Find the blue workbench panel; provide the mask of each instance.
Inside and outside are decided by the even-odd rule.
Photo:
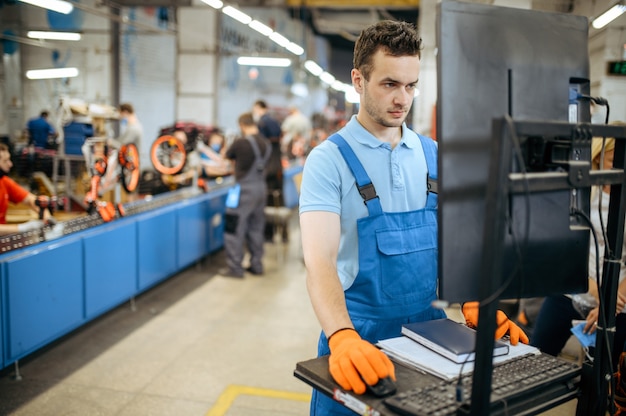
[[[7,325],[4,321],[3,316],[4,318],[3,307],[4,309],[3,285],[5,273],[5,266],[2,264],[0,264],[0,369],[4,367],[4,363],[6,359],[4,354],[5,348],[5,341],[7,338],[5,331]]]
[[[141,220],[137,222],[138,228],[138,283],[140,291],[145,289],[172,275],[178,271],[177,265],[176,246],[174,243],[174,236],[176,236],[176,215],[175,211],[170,209],[166,211],[160,210],[150,215],[142,215]]]
[[[224,223],[225,203],[228,189],[221,189],[213,192],[212,196],[207,202],[207,215],[209,219],[208,226],[207,253],[211,253],[222,248],[224,244]]]
[[[84,246],[85,306],[86,317],[90,319],[133,297],[137,291],[137,236],[136,223],[125,218],[100,227],[84,236],[83,241]]]
[[[57,243],[44,246],[39,250],[29,251],[4,261],[5,273],[2,286],[6,328],[5,332],[6,336],[5,364],[12,362],[74,329],[85,322],[83,311],[83,257],[82,243],[79,238],[59,240]]]
[[[206,255],[207,251],[208,225],[206,204],[203,199],[198,199],[188,200],[185,204],[181,204],[176,211],[177,225],[177,242],[178,258],[177,267],[181,269],[197,261]]]

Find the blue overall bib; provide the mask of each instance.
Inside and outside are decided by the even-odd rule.
[[[429,191],[425,208],[413,211],[388,213],[382,210],[382,206],[369,177],[348,143],[337,133],[328,139],[337,145],[343,157],[355,177],[357,186],[368,210],[368,216],[357,220],[359,264],[359,270],[352,286],[345,291],[347,307],[353,324],[361,337],[374,344],[380,340],[400,336],[402,324],[446,317],[443,311],[432,308],[431,303],[437,296],[437,195]],[[319,416],[336,415],[351,415],[355,413],[314,389],[311,405],[311,415]],[[429,174],[428,183],[434,183],[437,177],[437,148],[431,139],[419,136],[425,156]],[[322,333],[318,346],[318,356],[330,354],[326,337]]]

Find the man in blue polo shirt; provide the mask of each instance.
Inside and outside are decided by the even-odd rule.
[[[419,77],[421,40],[413,26],[405,22],[381,21],[365,29],[356,42],[351,79],[360,100],[358,114],[352,117],[345,127],[314,148],[307,158],[302,178],[300,204],[300,221],[303,253],[307,271],[307,287],[312,305],[323,330],[318,343],[318,355],[329,355],[329,370],[332,377],[344,389],[363,395],[367,385],[375,385],[380,379],[395,378],[393,362],[374,345],[378,340],[400,336],[402,324],[445,317],[444,312],[430,306],[437,296],[437,196],[428,190],[427,180],[437,180],[437,146],[432,139],[419,135],[406,127],[405,120],[411,109]],[[316,390],[312,396],[311,416],[355,414],[336,401]],[[509,331],[512,345],[525,340],[518,327],[504,316],[499,337]],[[476,321],[477,315],[471,308],[463,308],[466,321]]]

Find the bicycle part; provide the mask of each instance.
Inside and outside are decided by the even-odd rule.
[[[92,176],[102,176],[106,173],[107,167],[107,161],[103,158],[99,158],[94,161],[92,168]]]
[[[131,193],[137,189],[140,177],[139,162],[139,155],[138,150],[135,144],[129,143],[121,147],[118,153],[118,160],[121,167],[121,182],[126,192]]]
[[[86,194],[84,200],[85,204],[89,206],[97,201],[98,196],[98,192],[102,178],[102,175],[95,175],[91,177],[90,184],[90,189]]]
[[[97,211],[101,217],[104,221],[104,222],[108,222],[114,219],[115,217],[115,209],[114,205],[110,202],[106,202],[102,201],[97,203]]]
[[[186,151],[183,142],[174,136],[164,135],[156,139],[151,146],[150,157],[155,168],[159,173],[173,175],[179,173],[184,167],[186,160]]]
[[[124,217],[125,215],[125,210],[122,204],[120,203],[118,203],[117,206],[117,211],[120,217]]]

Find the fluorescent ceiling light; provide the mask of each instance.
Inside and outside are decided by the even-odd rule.
[[[309,93],[308,88],[304,83],[295,83],[291,85],[290,91],[296,96],[304,98],[307,97]]]
[[[345,99],[350,103],[359,103],[360,101],[360,97],[358,93],[356,91],[353,86],[350,86],[345,92]]]
[[[286,47],[286,49],[294,54],[299,56],[303,54],[304,53],[304,49],[299,45],[293,42],[290,42]]]
[[[347,85],[342,82],[338,80],[336,80],[331,84],[331,88],[335,89],[337,91],[341,91],[345,92],[346,90]]]
[[[73,9],[73,5],[69,2],[61,0],[20,0],[20,1],[36,6],[51,10],[60,13],[65,14],[69,14]]]
[[[229,16],[243,24],[244,24],[248,25],[252,20],[252,18],[246,14],[235,8],[231,6],[227,6],[222,9],[223,13]]]
[[[39,39],[54,40],[58,40],[77,41],[81,39],[81,34],[74,32],[61,32],[39,31],[27,31],[27,38]]]
[[[223,2],[220,0],[200,0],[202,1],[206,4],[216,9],[221,9],[223,6]]]
[[[30,70],[26,72],[26,77],[29,79],[42,79],[63,78],[67,78],[74,77],[78,76],[79,72],[77,68],[71,67],[66,68],[56,68],[48,69]]]
[[[324,71],[323,73],[319,75],[319,78],[324,82],[329,85],[332,85],[335,81],[336,80],[334,76],[333,75],[329,73]]]
[[[272,34],[273,30],[273,29],[262,23],[257,20],[253,20],[249,23],[249,27],[255,30],[265,36],[268,36]]]
[[[280,46],[285,47],[290,43],[290,41],[282,35],[277,32],[273,32],[273,33],[269,35],[269,38]]]
[[[320,76],[318,75],[322,74],[323,70],[317,63],[311,60],[307,60],[304,64],[305,69],[307,69],[311,74],[315,76]]]
[[[601,29],[602,28],[620,16],[626,11],[626,5],[617,4],[592,21],[592,26],[597,29]]]
[[[237,59],[237,63],[240,65],[255,66],[285,67],[291,66],[291,60],[287,58],[281,58],[259,57],[248,57],[242,56]]]

